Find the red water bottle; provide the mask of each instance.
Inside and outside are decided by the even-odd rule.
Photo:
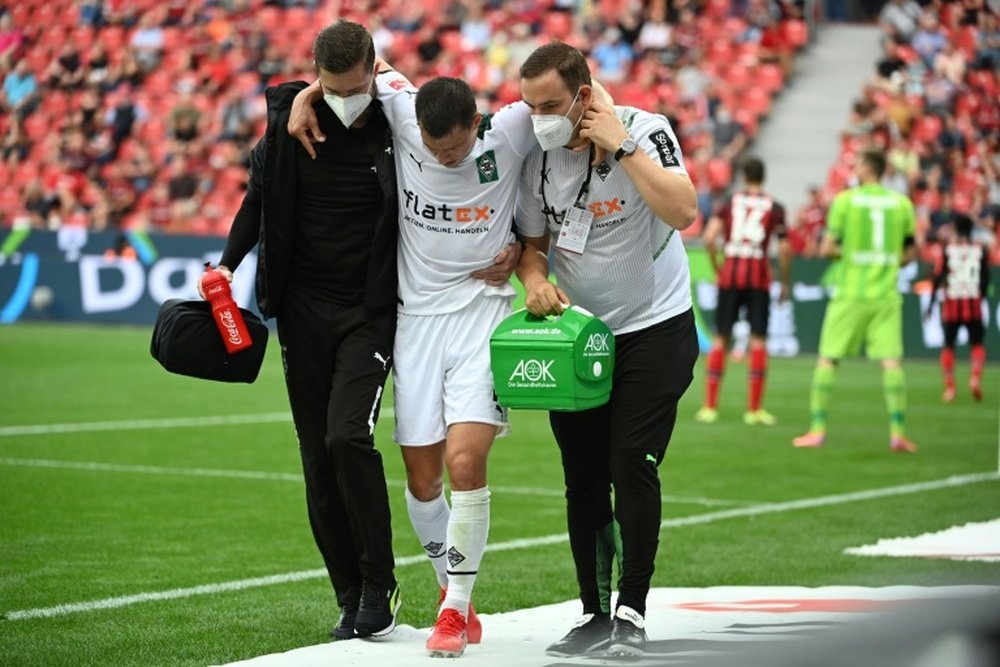
[[[252,346],[252,340],[238,306],[232,297],[229,282],[224,274],[220,271],[211,269],[210,263],[205,263],[205,271],[201,280],[202,290],[205,298],[211,305],[214,319],[219,330],[228,353],[233,354]]]

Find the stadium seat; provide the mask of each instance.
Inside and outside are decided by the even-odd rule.
[[[546,13],[542,31],[545,36],[550,39],[564,40],[568,37],[572,30],[572,16],[566,12],[557,12],[551,11]]]
[[[919,118],[914,125],[913,132],[913,137],[927,144],[935,143],[943,128],[943,123],[940,118],[934,115],[928,114]]]
[[[783,89],[784,84],[782,71],[780,65],[773,63],[762,63],[756,68],[755,75],[755,84],[772,95]]]
[[[792,19],[782,22],[782,30],[784,35],[785,41],[795,49],[800,49],[808,44],[809,37],[807,24],[802,19]]]
[[[742,101],[743,106],[759,118],[765,116],[770,112],[771,106],[771,99],[768,91],[761,88],[752,87],[747,90],[743,96]]]
[[[730,185],[732,181],[732,165],[728,160],[721,158],[713,158],[706,164],[706,173],[708,184],[713,192],[721,192],[727,189]]]

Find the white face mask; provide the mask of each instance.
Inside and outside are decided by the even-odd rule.
[[[340,120],[344,126],[349,128],[365,111],[370,105],[373,99],[371,93],[358,93],[347,97],[331,94],[324,94],[324,100]]]
[[[580,92],[579,89],[566,115],[535,115],[531,117],[535,136],[541,148],[545,151],[564,146],[572,139],[574,130],[582,119],[582,114],[576,123],[571,123],[568,117],[569,112],[576,103]]]

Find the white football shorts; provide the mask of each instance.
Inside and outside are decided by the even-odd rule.
[[[426,446],[445,440],[450,424],[469,422],[492,424],[499,427],[498,436],[505,435],[508,429],[507,412],[496,401],[490,362],[489,339],[496,326],[511,313],[510,297],[482,296],[458,311],[439,315],[398,315],[393,366],[395,426],[394,439],[402,446]]]

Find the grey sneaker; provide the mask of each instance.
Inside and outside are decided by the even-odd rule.
[[[628,606],[619,606],[612,620],[610,643],[606,654],[610,656],[629,656],[636,657],[644,655],[647,638],[644,628],[644,619],[638,612]]]
[[[602,651],[608,647],[611,634],[611,619],[610,614],[585,614],[563,638],[547,647],[546,654],[557,657],[572,657]]]

